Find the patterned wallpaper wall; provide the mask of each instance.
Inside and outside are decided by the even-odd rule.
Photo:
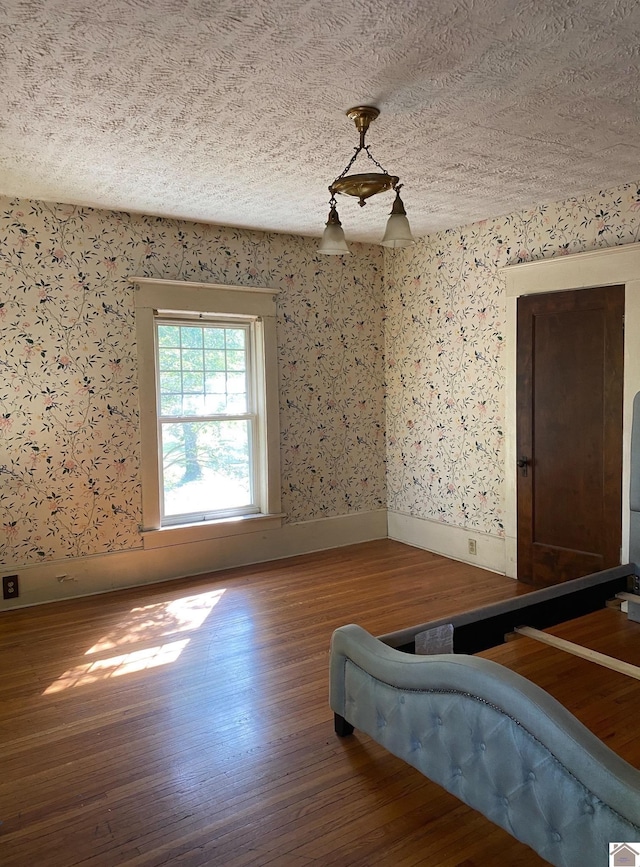
[[[280,290],[278,319],[283,507],[291,522],[384,508],[496,535],[503,533],[504,289],[496,269],[507,264],[640,240],[640,188],[636,183],[440,233],[407,250],[383,254],[380,248],[363,246],[348,260],[317,256],[313,240],[35,202],[0,199],[0,563],[14,565],[139,547],[140,500],[138,410],[132,275],[275,287]],[[385,424],[387,471],[385,491]]]
[[[131,275],[279,288],[278,308],[283,506],[290,522],[380,508],[386,504],[384,469],[383,282],[381,248],[362,246],[347,261],[316,255],[317,241],[67,206],[3,199],[0,203],[0,563],[15,565],[140,547],[141,505],[135,328]]]
[[[505,367],[503,358],[506,315],[504,288],[497,269],[509,264],[636,242],[640,239],[640,184],[636,183],[438,233],[399,253],[385,255],[387,316],[385,338],[387,366],[388,509],[499,536],[503,535],[504,492],[503,449]]]

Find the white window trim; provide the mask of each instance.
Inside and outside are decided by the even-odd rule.
[[[247,400],[244,412],[180,417],[180,423],[233,418],[249,422],[250,484],[250,502],[243,507],[215,510],[208,517],[204,514],[168,515],[163,512],[161,503],[161,527],[184,525],[204,521],[219,520],[226,517],[242,517],[252,514],[260,514],[264,499],[260,484],[262,478],[263,454],[259,439],[262,423],[262,408],[257,399],[264,391],[263,363],[264,335],[261,321],[254,316],[222,317],[218,315],[199,313],[197,322],[203,326],[210,325],[238,328],[242,329],[245,336],[244,353],[249,373]],[[154,322],[155,358],[156,374],[159,368],[158,328],[167,325],[179,326],[196,324],[193,313],[179,314],[169,311],[157,315]],[[157,417],[157,443],[162,441],[162,425],[176,422],[175,416],[169,420],[158,410]],[[161,403],[159,377],[156,381],[156,407]],[[159,460],[160,491],[164,484],[164,474]]]
[[[139,400],[142,459],[141,466],[143,523],[142,532],[144,548],[154,548],[218,538],[280,527],[284,516],[281,512],[280,449],[276,324],[276,290],[260,288],[136,277],[129,280],[135,287],[135,305],[138,352]],[[258,514],[161,527],[155,375],[154,324],[155,311],[169,311],[259,317],[257,325],[262,331],[264,357],[257,367],[260,380],[258,411],[265,418],[258,444],[266,466],[257,482],[257,492],[262,511]]]

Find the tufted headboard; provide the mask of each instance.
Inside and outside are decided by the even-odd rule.
[[[391,648],[354,624],[338,628],[332,638],[330,673],[330,700],[339,734],[349,734],[355,726],[389,750],[559,867],[599,867],[607,862],[608,842],[640,840],[640,772],[616,755],[549,694],[518,674],[486,659],[464,655],[414,656]]]
[[[632,439],[631,444],[630,501],[630,528],[629,561],[640,564],[640,392],[635,397],[633,407]]]

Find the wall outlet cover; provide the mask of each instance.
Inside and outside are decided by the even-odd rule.
[[[3,599],[19,598],[19,586],[18,575],[2,576]]]

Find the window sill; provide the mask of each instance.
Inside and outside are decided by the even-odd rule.
[[[150,530],[143,530],[142,535],[144,549],[153,549],[202,541],[250,533],[254,533],[278,528],[282,526],[284,514],[261,515],[227,518],[214,521],[166,527]]]

